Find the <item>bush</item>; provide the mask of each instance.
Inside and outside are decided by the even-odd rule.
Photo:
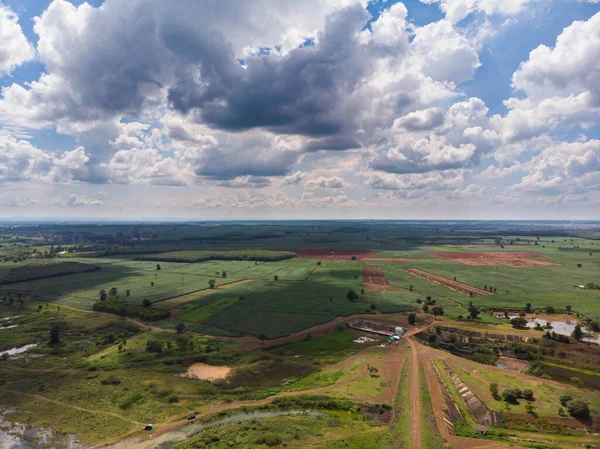
[[[584,386],[584,384],[582,380],[580,378],[576,377],[571,377],[570,380],[571,383],[575,386],[580,388]]]
[[[517,401],[519,397],[520,398],[522,393],[520,389],[507,389],[502,392],[502,396],[505,402],[514,403],[518,402]]]
[[[444,309],[440,306],[436,306],[432,308],[432,312],[434,316],[437,316],[444,315]]]
[[[559,400],[562,406],[566,407],[568,402],[572,400],[572,397],[568,395],[563,395],[565,396],[560,396]]]
[[[524,389],[523,391],[522,389],[522,395],[523,399],[530,401],[534,399],[534,394],[532,390],[528,389]]]
[[[510,320],[510,321],[513,327],[519,329],[521,329],[526,328],[527,324],[527,320],[524,318],[520,317],[516,317]]]
[[[106,301],[98,301],[94,303],[92,309],[95,311],[109,313],[121,316],[139,318],[144,321],[156,321],[169,318],[171,314],[170,310],[133,305],[117,299],[113,299]]]
[[[490,392],[494,398],[498,398],[499,396],[499,387],[497,383],[494,383],[490,384]]]
[[[415,325],[416,321],[416,314],[411,312],[411,313],[408,314],[408,323],[412,325]]]
[[[162,353],[162,343],[158,340],[148,340],[146,346],[146,352]]]
[[[588,419],[590,416],[590,411],[588,405],[584,402],[580,400],[572,400],[567,403],[567,409],[570,415],[576,418],[583,419]]]
[[[350,301],[355,301],[359,299],[359,297],[357,293],[353,290],[349,290],[346,296],[347,300]]]

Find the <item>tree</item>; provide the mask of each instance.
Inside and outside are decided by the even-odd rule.
[[[226,271],[222,271],[222,277],[223,279],[227,278],[227,273]]]
[[[274,275],[274,281],[278,281],[279,277],[278,275]]]
[[[527,303],[525,307],[525,312],[527,313],[531,313],[532,309],[531,307],[531,303]]]
[[[554,314],[555,312],[555,308],[552,306],[547,306],[546,308],[546,312],[549,314]]]
[[[348,301],[355,301],[359,299],[359,297],[357,293],[353,290],[349,290],[347,293],[346,297]]]
[[[516,317],[510,320],[510,321],[513,327],[518,329],[522,329],[526,327],[527,325],[527,321],[525,318],[521,317]]]
[[[56,323],[51,327],[50,332],[50,343],[51,345],[55,345],[60,343],[60,337],[61,329],[60,324]]]
[[[265,334],[260,334],[259,336],[259,340],[264,343],[264,342],[267,338]]]
[[[408,314],[408,323],[412,325],[415,325],[416,321],[416,314],[413,312],[412,312]]]
[[[571,305],[567,305],[565,308],[567,312],[571,312],[572,308],[572,307]]]
[[[147,299],[143,299],[142,304],[142,306],[146,308],[150,308],[152,305],[151,301]]]
[[[570,415],[576,418],[581,419],[588,419],[590,416],[590,411],[588,405],[584,402],[580,400],[572,400],[567,403],[567,409]]]
[[[433,315],[437,317],[438,316],[444,315],[444,312],[443,307],[439,306],[436,306],[432,308],[432,311]]]
[[[146,350],[147,352],[151,352],[158,353],[156,354],[162,353],[162,343],[158,340],[148,340],[146,344]]]
[[[571,335],[574,339],[578,341],[582,339],[584,335],[580,325],[578,324],[577,324],[574,329]]]
[[[357,259],[356,256],[352,256],[351,259],[351,260],[355,261]]]
[[[476,308],[472,302],[472,301],[469,302],[469,306],[468,308],[470,316],[472,319],[476,319],[480,313],[480,311]]]
[[[209,286],[211,289],[215,288],[215,280],[212,279],[208,281]]]
[[[414,285],[410,285],[409,287],[409,291],[412,292],[414,287],[412,286]]]
[[[155,283],[153,282],[151,282],[151,287],[154,287]]]
[[[159,271],[161,270],[161,265],[159,264],[156,265],[156,270]]]
[[[429,306],[425,304],[424,306],[423,304],[423,312],[426,313],[429,311]]]
[[[105,301],[107,297],[106,291],[103,289],[101,289],[99,293],[100,302],[101,301]]]
[[[109,294],[115,300],[118,295],[118,289],[115,287],[114,287],[110,289]]]
[[[126,297],[129,297],[130,295],[130,290],[129,289],[124,293],[126,293]]]
[[[525,389],[523,390],[522,391],[522,395],[523,399],[530,401],[534,399],[534,394],[532,390],[530,389]]]
[[[499,387],[497,383],[491,383],[490,386],[490,392],[495,399],[497,399],[499,396]]]
[[[178,334],[181,334],[185,332],[186,327],[184,323],[178,323],[175,328]]]
[[[502,396],[505,402],[512,403],[516,403],[518,399],[521,395],[521,390],[514,388],[516,389],[509,389],[505,390],[502,392]]]

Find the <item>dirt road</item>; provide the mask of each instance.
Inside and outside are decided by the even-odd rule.
[[[419,370],[419,359],[416,344],[413,337],[406,338],[412,350],[412,365],[410,373],[409,411],[411,436],[411,449],[421,449],[422,445],[421,430],[421,416]]]

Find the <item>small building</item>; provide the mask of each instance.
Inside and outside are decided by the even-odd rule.
[[[578,288],[583,289],[585,289],[585,285],[579,285]]]
[[[400,338],[398,335],[393,335],[389,337],[388,342],[392,343],[401,339]]]
[[[403,336],[405,333],[406,332],[404,328],[397,326],[399,327],[395,327],[395,334],[401,336]]]
[[[473,425],[473,430],[476,435],[485,435],[486,433],[486,429],[484,426],[476,425],[474,427]]]

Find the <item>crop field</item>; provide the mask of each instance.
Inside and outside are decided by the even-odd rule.
[[[591,224],[550,226],[545,223],[310,221],[282,223],[203,223],[18,226],[0,235],[19,242],[0,246],[0,401],[12,409],[4,419],[66,434],[74,433],[81,442],[99,447],[149,449],[149,433],[155,437],[155,446],[171,447],[169,437],[178,437],[179,448],[282,447],[346,449],[439,448],[557,448],[598,447],[600,427],[600,347],[591,342],[599,336],[600,318],[600,229]],[[474,433],[478,423],[446,372],[441,372],[443,390],[431,371],[445,361],[488,410],[501,414],[502,422],[486,429],[486,436]],[[453,428],[439,418],[446,389],[464,416]],[[368,321],[402,335],[398,340],[349,325]],[[555,324],[549,329],[518,328],[520,315],[527,321],[535,316]],[[575,418],[566,404],[576,400],[589,407],[591,418]],[[504,400],[502,391],[532,389],[533,399]],[[570,321],[569,335],[561,334],[561,323]],[[153,423],[157,432],[141,431],[145,423]],[[214,423],[214,427],[191,431],[202,423]],[[489,387],[497,383],[500,394],[494,395]],[[583,336],[571,330],[579,323]]]

